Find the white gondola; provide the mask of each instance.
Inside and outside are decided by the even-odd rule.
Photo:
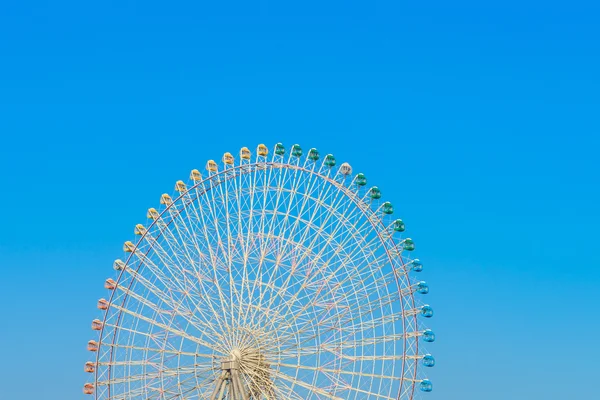
[[[125,263],[120,259],[118,259],[113,262],[113,268],[117,271],[121,271],[125,269]],[[130,241],[129,243],[131,243]]]
[[[342,163],[339,169],[340,173],[346,176],[351,175],[352,173],[352,168],[349,163],[345,162],[343,163]]]

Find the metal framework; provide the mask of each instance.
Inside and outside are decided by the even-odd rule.
[[[155,399],[255,400],[260,399],[412,399],[416,388],[430,392],[432,383],[420,376],[421,366],[434,366],[433,356],[423,353],[421,343],[434,341],[433,332],[420,326],[420,318],[432,316],[431,306],[418,304],[415,293],[428,293],[426,282],[417,282],[410,276],[422,270],[421,262],[408,256],[414,245],[411,239],[403,237],[404,223],[392,217],[393,206],[381,200],[381,192],[375,187],[367,188],[364,174],[355,175],[347,162],[338,167],[330,154],[321,161],[315,148],[305,158],[297,144],[287,153],[279,143],[270,156],[262,144],[253,160],[248,149],[242,149],[238,162],[227,152],[220,167],[209,160],[205,177],[194,169],[187,184],[178,180],[175,195],[162,194],[160,208],[147,211],[148,223],[135,225],[136,240],[124,243],[125,258],[114,262],[119,277],[107,281],[108,297],[97,303],[104,315],[92,323],[100,337],[87,346],[97,357],[85,366],[95,379],[84,386],[84,392],[102,400]]]

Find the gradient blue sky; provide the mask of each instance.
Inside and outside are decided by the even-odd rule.
[[[599,7],[596,2],[484,1],[425,2],[358,1],[278,2],[263,0],[216,5],[168,4],[161,2],[3,2],[0,6],[0,264],[3,285],[0,294],[0,400],[79,399],[86,376],[82,371],[97,298],[104,296],[103,279],[113,275],[112,260],[120,256],[122,242],[132,238],[134,224],[145,221],[145,212],[193,168],[202,168],[207,160],[257,143],[314,146],[365,172],[405,221],[426,268],[422,275],[432,287],[428,300],[437,312],[431,323],[439,338],[429,349],[439,361],[431,374],[435,391],[422,397],[431,400],[597,399],[600,261],[599,251],[600,49]]]

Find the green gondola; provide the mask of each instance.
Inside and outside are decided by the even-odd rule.
[[[389,215],[393,214],[394,210],[393,206],[391,202],[386,202],[383,204],[382,211],[384,214]]]
[[[367,183],[367,179],[364,173],[359,173],[356,175],[355,182],[358,186],[365,186]]]
[[[369,191],[369,196],[373,199],[380,199],[381,197],[381,192],[379,188],[375,186],[373,186]]]
[[[277,143],[275,147],[275,154],[280,156],[285,154],[285,148],[283,144],[281,143]]]
[[[396,219],[393,224],[394,228],[393,228],[395,232],[404,232],[405,230],[405,225],[402,219]]]

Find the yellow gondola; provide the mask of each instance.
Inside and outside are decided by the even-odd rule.
[[[200,181],[202,178],[202,176],[199,170],[195,169],[193,169],[190,174],[190,179],[194,181]]]
[[[162,195],[160,200],[160,204],[167,205],[167,206],[171,204],[172,204],[172,198],[166,193]]]
[[[147,214],[147,218],[154,220],[158,219],[159,218],[159,214],[157,210],[154,208],[149,208]]]
[[[206,165],[206,169],[210,172],[216,172],[218,171],[218,167],[216,162],[213,160],[209,160]]]
[[[183,181],[179,180],[180,181],[177,181],[175,186],[175,190],[180,193],[185,192],[187,189],[187,187]]]
[[[223,155],[222,159],[223,163],[224,163],[227,165],[233,165],[234,163],[234,158],[232,154],[228,152],[227,152]]]
[[[147,230],[142,224],[138,224],[135,226],[134,233],[136,235],[144,235],[147,231]]]
[[[260,144],[257,149],[257,152],[259,156],[264,157],[268,155],[268,149],[264,144]]]
[[[249,160],[251,158],[251,154],[250,150],[246,147],[243,147],[240,151],[240,158],[245,160]]]

